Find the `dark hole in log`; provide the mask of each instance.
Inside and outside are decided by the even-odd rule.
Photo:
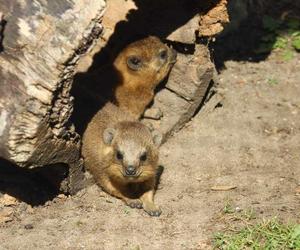
[[[193,55],[195,51],[195,44],[187,44],[179,42],[176,42],[168,40],[164,40],[162,41],[168,45],[168,46],[173,48],[174,49],[179,53],[189,55]]]
[[[88,122],[91,118],[103,105],[110,97],[114,87],[112,84],[114,75],[105,78],[109,81],[101,83],[106,86],[105,89],[106,93],[100,93],[103,98],[99,101],[94,102],[87,92],[94,93],[97,88],[94,81],[89,79],[90,75],[105,65],[110,65],[118,53],[128,44],[132,42],[146,37],[150,35],[154,35],[164,39],[175,30],[183,25],[196,15],[200,13],[205,13],[217,4],[221,0],[217,0],[205,2],[196,0],[167,0],[163,1],[157,0],[134,0],[137,10],[130,10],[126,17],[128,21],[121,21],[117,23],[114,32],[109,39],[105,47],[98,53],[94,56],[92,65],[87,72],[75,74],[74,83],[70,94],[74,96],[74,111],[71,119],[75,126],[77,132],[82,135]],[[190,54],[194,53],[194,45],[190,45],[167,41],[170,44],[181,53]]]
[[[0,53],[4,50],[3,45],[4,33],[5,26],[7,22],[4,20],[2,15],[0,11]]]
[[[51,200],[59,194],[59,189],[62,182],[66,177],[68,173],[68,168],[66,164],[55,164],[47,166],[34,168],[35,169],[27,169],[19,167],[6,160],[0,158],[0,193],[6,193],[16,198],[21,201],[25,202],[33,206],[41,205],[50,200]]]

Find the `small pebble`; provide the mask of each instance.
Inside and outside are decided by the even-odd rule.
[[[239,207],[237,207],[235,208],[236,212],[241,212],[243,210]]]
[[[33,229],[33,225],[31,224],[27,224],[23,227],[28,230],[30,229]]]

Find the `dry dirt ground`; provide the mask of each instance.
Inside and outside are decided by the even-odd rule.
[[[92,185],[71,198],[61,195],[42,205],[33,207],[23,202],[11,200],[6,196],[1,196],[0,213],[2,222],[0,226],[0,249],[210,249],[213,233],[241,222],[221,212],[228,203],[238,212],[253,210],[257,220],[277,216],[286,221],[300,222],[300,53],[287,63],[282,61],[273,53],[268,59],[256,63],[227,61],[220,75],[219,93],[222,97],[221,103],[214,107],[214,98],[178,133],[173,136],[161,149],[161,163],[164,169],[156,196],[156,202],[161,206],[163,213],[159,218],[150,218],[144,211],[127,208],[121,201],[104,194],[97,186]],[[227,191],[212,191],[212,186],[234,186],[237,188]],[[33,191],[27,195],[34,195]]]

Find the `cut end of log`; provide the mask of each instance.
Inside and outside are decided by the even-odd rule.
[[[73,99],[70,94],[76,65],[79,59],[92,45],[102,31],[101,20],[105,7],[105,1],[93,0],[71,2],[63,0],[56,4],[39,2],[37,9],[29,2],[21,6],[15,1],[1,1],[0,9],[5,11],[6,26],[1,25],[3,36],[1,36],[4,51],[0,55],[0,76],[2,80],[0,84],[1,93],[0,98],[0,156],[13,162],[22,167],[30,168],[59,163],[64,163],[70,166],[70,182],[74,182],[72,175],[82,170],[82,163],[80,159],[80,139],[69,120],[73,109]],[[73,192],[71,185],[66,185],[67,191]]]

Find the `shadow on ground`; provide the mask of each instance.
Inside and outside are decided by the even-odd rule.
[[[46,166],[41,168],[27,169],[19,167],[5,160],[0,158],[0,193],[6,193],[12,196],[33,206],[42,205],[49,200],[51,200],[58,195],[59,191],[59,185],[67,175],[67,170],[66,166],[58,165],[50,166]]]
[[[230,14],[231,22],[227,28],[216,38],[216,42],[209,45],[218,70],[219,71],[224,68],[224,62],[229,60],[238,61],[248,61],[256,62],[265,60],[274,49],[283,47],[284,45],[280,43],[280,39],[286,34],[292,34],[300,31],[300,2],[288,0],[273,1],[265,0],[258,3],[255,1],[233,1],[229,3],[231,13]],[[249,3],[244,5],[240,2]],[[244,11],[244,15],[240,13]]]

